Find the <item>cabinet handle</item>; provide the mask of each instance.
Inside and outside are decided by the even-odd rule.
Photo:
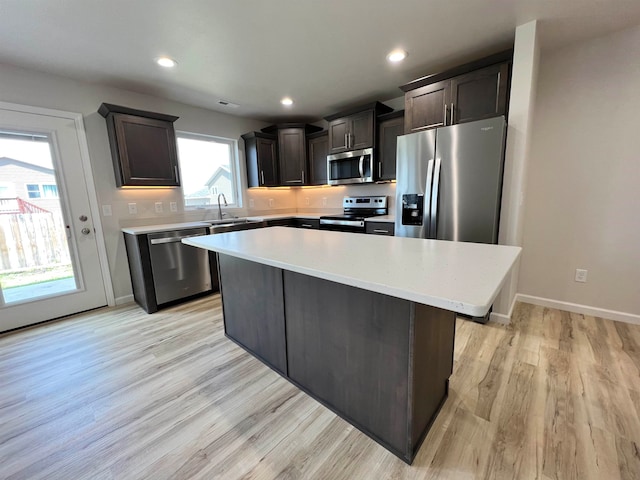
[[[264,186],[265,181],[264,183],[264,172],[265,171],[261,170],[261,182]]]
[[[454,104],[452,101],[450,109],[451,117],[450,125],[453,125],[454,123]]]
[[[443,125],[446,126],[447,126],[447,105],[445,102],[444,107],[444,116]]]
[[[303,169],[301,172],[302,180],[303,185],[305,182],[305,173]]]
[[[500,78],[501,80],[500,72],[498,72],[497,80],[496,95],[496,104],[495,109],[496,107],[496,113],[500,112],[499,111],[500,91]]]
[[[313,225],[309,224],[301,224],[301,227],[309,228],[313,228]]]
[[[345,143],[345,148],[349,148],[348,141],[348,135],[349,134],[345,133],[345,138],[344,145]]]
[[[382,176],[382,161],[380,160],[378,164],[378,178],[380,179]]]
[[[179,183],[179,170],[177,165],[174,166],[175,177],[176,183]]]
[[[377,229],[374,229],[373,232],[376,233],[391,233],[387,230]]]

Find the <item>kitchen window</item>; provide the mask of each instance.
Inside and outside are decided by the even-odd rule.
[[[55,184],[26,184],[26,187],[28,198],[34,199],[45,198],[57,198],[59,197],[57,185]]]
[[[192,209],[213,206],[218,204],[218,194],[224,194],[228,205],[238,207],[242,206],[239,185],[237,141],[219,137],[183,132],[177,132],[178,157],[185,208]]]

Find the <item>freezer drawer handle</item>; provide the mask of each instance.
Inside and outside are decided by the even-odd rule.
[[[150,240],[150,244],[154,245],[170,243],[176,243],[181,241],[181,239],[193,237],[201,236],[205,235],[202,233],[198,233],[200,234],[194,234],[181,236],[152,239]]]

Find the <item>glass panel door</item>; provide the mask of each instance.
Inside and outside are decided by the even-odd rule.
[[[29,301],[37,298],[78,289],[73,269],[54,165],[51,154],[52,150],[48,136],[21,132],[0,131],[0,177],[6,189],[0,200],[0,287],[5,304]]]
[[[0,332],[107,305],[105,281],[109,274],[103,272],[92,213],[97,207],[81,116],[76,114],[3,103],[0,102]]]

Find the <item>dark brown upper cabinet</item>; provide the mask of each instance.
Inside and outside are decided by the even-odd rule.
[[[279,184],[283,186],[300,186],[309,184],[309,170],[307,158],[307,143],[306,136],[311,133],[321,130],[321,127],[305,124],[285,123],[272,126],[262,129],[263,132],[271,134],[277,134],[278,149]]]
[[[328,131],[322,131],[317,133],[309,134],[307,137],[309,168],[310,177],[308,183],[311,185],[324,185],[328,183],[327,174],[328,137]]]
[[[103,103],[98,111],[106,120],[109,139],[117,187],[130,186],[164,186],[169,187],[180,186],[177,156],[176,139],[173,123],[179,117],[133,109],[126,107]]]
[[[325,117],[329,123],[328,128],[328,138],[329,146],[328,153],[332,154],[373,147],[375,143],[376,125],[376,117],[385,113],[392,112],[391,108],[379,102],[374,103],[347,110]]]
[[[417,131],[483,119],[507,114],[511,64],[513,52],[510,50],[466,64],[444,72],[427,76],[400,87],[405,93],[405,133],[412,133]]]
[[[378,165],[377,176],[377,180],[383,181],[394,180],[396,176],[397,137],[404,134],[404,111],[402,110],[379,116],[377,120],[378,128],[378,145],[376,159]]]
[[[245,151],[247,172],[248,187],[279,186],[279,181],[277,151],[277,136],[260,132],[252,132],[242,135],[245,143]]]

